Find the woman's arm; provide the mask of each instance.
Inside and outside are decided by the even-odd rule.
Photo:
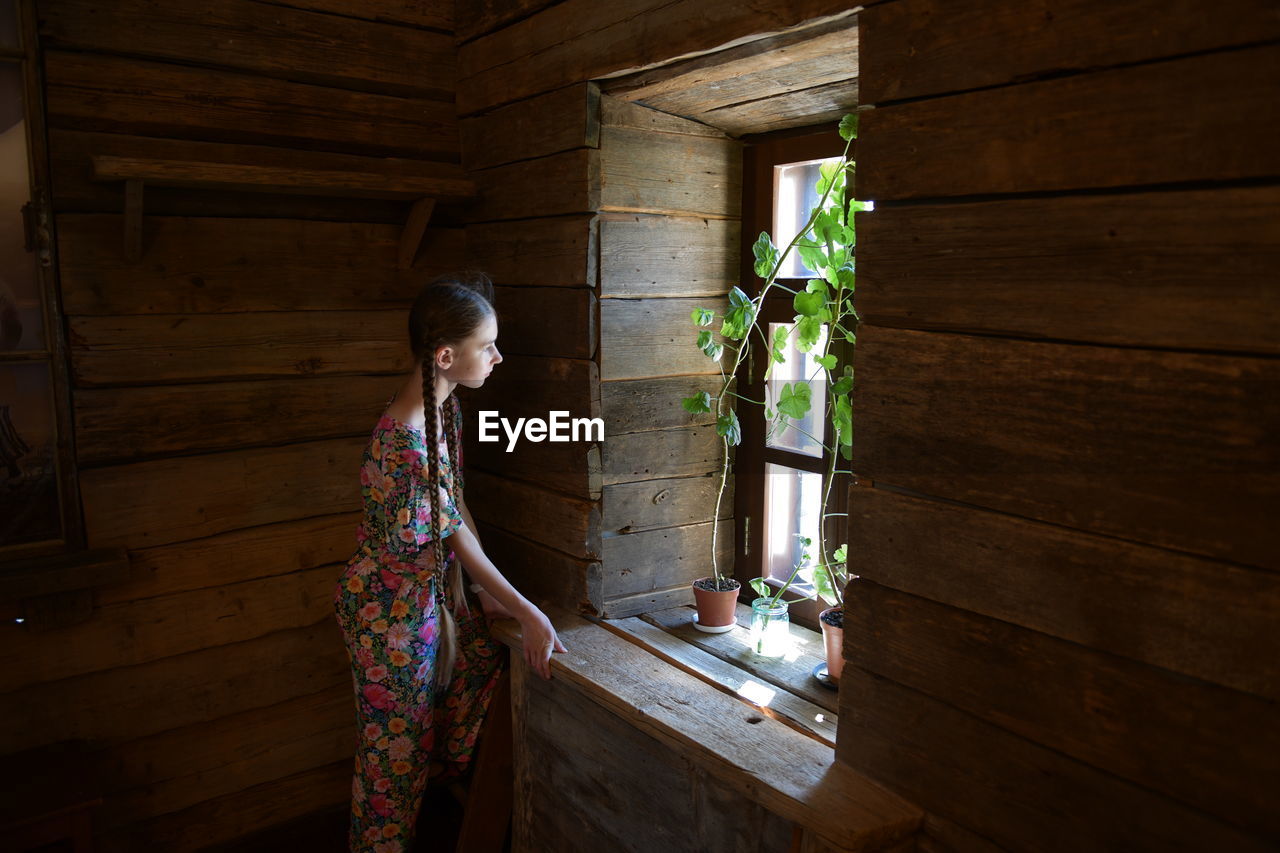
[[[476,582],[479,587],[477,594],[483,611],[488,618],[514,618],[516,617],[501,604],[481,585]],[[479,544],[478,529],[466,505],[463,497],[459,495],[457,505],[464,522],[476,537]],[[463,568],[470,579],[470,573],[464,560]]]
[[[464,522],[450,538],[449,544],[462,562],[472,580],[478,583],[521,624],[524,656],[529,665],[544,678],[550,679],[549,661],[553,651],[566,652],[549,620],[543,612],[529,601],[510,584],[484,553],[470,525],[469,513],[464,513]]]

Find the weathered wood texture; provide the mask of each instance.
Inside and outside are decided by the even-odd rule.
[[[1271,628],[1280,599],[1280,577],[1272,572],[1246,568],[971,508],[856,487],[850,490],[850,550],[858,555],[858,573],[870,581],[1093,648],[1271,699],[1280,700],[1280,639]]]
[[[729,218],[739,217],[741,208],[741,144],[731,140],[675,133],[658,133],[606,126],[601,131],[599,155],[601,183],[599,201],[601,210],[652,213],[668,213]]]
[[[513,287],[497,286],[495,300],[499,326],[498,346],[501,352],[573,359],[592,359],[596,352],[598,306],[595,294],[582,288]]]
[[[625,534],[710,520],[715,513],[716,497],[721,485],[719,471],[702,476],[646,480],[637,482],[612,484],[603,488],[603,529],[610,534]],[[733,509],[733,479],[731,475],[717,516],[722,519],[732,518]]]
[[[842,116],[854,110],[859,103],[858,81],[853,78],[810,88],[800,89],[762,100],[714,108],[701,115],[701,119],[736,136],[776,131],[825,123],[835,124]]]
[[[600,222],[601,242],[605,249],[601,256],[600,289],[602,297],[674,297],[723,296],[738,282],[740,262],[740,226],[738,221],[687,217],[609,214]]]
[[[1204,180],[1235,180],[1280,175],[1280,150],[1260,128],[1280,126],[1280,106],[1270,87],[1280,66],[1280,45],[1222,52],[873,109],[864,114],[858,148],[857,198],[877,200],[1116,187]]]
[[[1277,352],[1280,342],[1274,332],[1280,321],[1280,191],[1273,187],[1158,193],[1100,195],[929,206],[884,207],[857,216],[859,280],[858,309],[863,323],[919,329],[939,329],[1154,347]]]
[[[425,279],[465,265],[465,231],[455,228],[427,228],[418,265],[408,272],[395,268],[400,228],[387,225],[289,220],[235,219],[147,216],[143,224],[144,260],[132,265],[123,259],[118,245],[123,223],[121,216],[65,214],[58,216],[60,267],[64,311],[72,315],[164,314],[275,311],[362,310],[377,308],[407,309]]]
[[[413,99],[262,78],[254,75],[210,70],[99,55],[52,51],[46,54],[48,127],[174,137],[236,143],[261,143],[350,153],[396,155],[445,160],[458,157],[457,121],[451,102]],[[201,92],[199,99],[186,96],[188,92]]]
[[[452,38],[446,34],[254,3],[249,0],[212,0],[202,3],[199,17],[181,6],[159,6],[136,0],[110,3],[111,26],[103,26],[98,14],[104,8],[100,0],[42,0],[40,7],[40,37],[46,48],[134,55],[155,59],[183,61],[193,56],[212,57],[219,66],[283,79],[400,94],[427,93],[444,99],[453,92],[456,55]],[[413,55],[413,63],[400,60]]]
[[[478,522],[483,521],[510,533],[578,558],[597,559],[600,553],[600,514],[598,504],[559,493],[553,493],[532,484],[476,470],[468,472],[466,486],[468,506]]]
[[[1010,850],[1038,850],[1071,853],[1084,849],[1164,850],[1193,851],[1213,849],[1256,851],[1271,849],[1272,845],[1210,816],[1029,741],[928,696],[846,664],[841,680],[840,728],[836,755],[904,796]]]
[[[639,432],[607,437],[602,447],[603,477],[605,485],[678,477],[696,476],[720,471],[722,455],[722,438],[716,434],[714,425]]]
[[[603,540],[602,576],[605,600],[680,587],[687,588],[692,581],[711,574],[712,524],[708,522],[656,529],[608,537]],[[722,571],[730,574],[733,557],[733,523],[721,521],[716,532],[716,555]]]
[[[549,604],[573,612],[594,612],[596,608],[589,588],[600,571],[598,561],[573,557],[562,552],[514,534],[477,518],[478,534],[486,553],[509,581],[531,600],[542,606]]]
[[[350,374],[396,373],[412,367],[402,311],[319,311],[133,316],[73,317],[69,323],[73,376],[77,385],[93,386]]]
[[[598,150],[583,148],[500,166],[473,173],[479,189],[479,198],[471,207],[470,217],[473,222],[536,218],[569,214],[594,213],[599,207],[600,190],[599,179],[600,162]]]
[[[461,121],[461,142],[465,167],[475,170],[541,157],[574,149],[599,147],[600,121],[600,96],[598,88],[592,83],[577,84]]]
[[[704,683],[604,629],[569,614],[557,614],[552,619],[569,652],[553,658],[554,679],[536,682],[546,696],[579,695],[648,736],[679,752],[738,797],[744,797],[817,834],[840,850],[878,850],[908,837],[919,826],[920,811],[870,783],[839,762],[831,763],[825,745],[760,714],[747,704]],[[535,684],[521,662],[513,661],[515,695]],[[516,720],[537,714],[534,701],[516,702]],[[614,775],[630,765],[627,761],[604,763]],[[530,794],[528,781],[517,785],[517,802]],[[502,633],[503,641],[514,646],[519,640],[509,627]],[[516,847],[524,837],[518,829]]]
[[[1274,703],[1233,690],[1214,686],[883,587],[864,579],[853,585],[846,610],[846,642],[855,649],[859,666],[1099,769],[1275,839],[1280,832],[1270,793],[1280,769],[1280,727]],[[1250,732],[1248,743],[1240,741],[1240,731]]]
[[[487,272],[497,284],[539,286],[594,287],[596,282],[598,225],[594,214],[553,218],[466,225],[470,264]]]
[[[430,0],[392,0],[388,2],[370,3],[366,0],[283,0],[276,5],[328,13],[344,17],[379,21],[387,23],[404,24],[447,32],[454,31],[455,11],[452,4]]]
[[[282,445],[312,440],[366,435],[399,384],[393,377],[312,377],[300,379],[80,390],[75,396],[74,406],[77,423],[77,461],[83,467],[138,461],[143,459],[259,446]]]
[[[606,299],[600,301],[600,322],[602,346],[600,353],[601,377],[603,381],[650,378],[685,374],[720,375],[720,366],[705,355],[696,345],[697,329],[689,318],[693,309],[700,307],[722,314],[727,304],[723,298],[699,298],[625,299]]]
[[[1066,526],[1274,569],[1280,567],[1280,544],[1273,520],[1280,483],[1280,400],[1271,392],[1280,378],[1277,362],[1269,359],[1065,345],[867,327],[859,333],[855,403],[859,473],[874,480]]]
[[[871,4],[859,17],[864,39],[860,47],[864,102],[879,104],[904,99],[1013,83],[1070,71],[1085,71],[1263,41],[1280,36],[1280,21],[1271,5],[1261,0],[1232,0],[1215,8],[1215,14],[1208,17],[1194,0],[1148,0],[1106,5],[1086,0],[1056,0],[1048,5],[1007,2],[956,5],[936,0],[913,0],[909,3]]]
[[[227,532],[242,527],[355,510],[359,507],[359,485],[355,475],[367,438],[310,442],[287,447],[254,449],[188,457],[182,457],[93,469],[82,474],[81,485],[88,540],[93,547],[120,545],[134,548],[165,544]],[[297,495],[307,495],[306,503],[299,503]]]
[[[455,9],[456,33],[459,42],[469,41],[536,12],[553,4],[556,0],[476,0],[472,2],[460,5]]]
[[[701,391],[712,393],[719,392],[720,377],[696,376],[679,376],[648,379],[604,382],[601,386],[601,400],[607,435],[612,436],[625,433],[715,424],[714,413],[688,413],[680,404],[680,400]]]
[[[459,55],[458,107],[462,116],[577,82],[611,76],[674,59],[749,41],[829,16],[847,14],[850,4],[833,0],[804,0],[765,12],[734,2],[634,0],[606,5],[586,0],[567,0],[462,46]]]

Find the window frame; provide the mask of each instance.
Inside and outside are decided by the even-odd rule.
[[[20,42],[18,48],[0,48],[0,62],[21,66],[30,200],[23,214],[41,296],[45,337],[44,350],[0,352],[0,364],[45,363],[48,367],[52,400],[60,537],[16,544],[0,543],[0,565],[81,552],[86,546],[75,459],[68,351],[58,288],[54,221],[45,117],[42,55],[39,49],[37,19],[33,0],[8,0],[15,8]]]
[[[765,464],[770,462],[798,470],[824,473],[830,460],[827,451],[819,458],[777,448],[764,447],[765,421],[761,406],[738,406],[742,435],[735,467],[735,577],[742,585],[741,599],[749,603],[757,596],[749,580],[764,576]],[[773,205],[775,194],[775,166],[841,156],[844,144],[830,122],[819,125],[744,138],[741,275],[744,290],[752,297],[757,296],[763,283],[755,273],[751,247],[761,230],[773,234]],[[834,484],[825,529],[829,542],[846,542],[849,475],[840,475]],[[736,375],[737,392],[750,399],[764,400],[764,365],[747,358]],[[815,631],[819,630],[818,614],[828,606],[818,597],[796,599],[789,590],[785,597],[791,600],[789,611],[791,620]],[[761,323],[791,322],[794,315],[790,294],[780,290],[766,298],[760,314]],[[778,279],[793,288],[807,279]],[[831,426],[824,421],[824,444]],[[769,579],[770,586],[781,587],[781,582]],[[833,342],[832,350],[849,345]]]

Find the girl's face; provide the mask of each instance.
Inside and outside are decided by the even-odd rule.
[[[498,329],[496,318],[491,314],[480,325],[473,334],[454,345],[443,347],[437,352],[437,373],[452,382],[471,388],[479,388],[492,371],[493,367],[503,360],[496,345]]]

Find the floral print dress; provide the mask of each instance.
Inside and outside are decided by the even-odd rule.
[[[450,599],[447,572],[437,566],[431,540],[438,529],[450,536],[463,522],[451,495],[454,478],[461,493],[462,473],[450,470],[445,440],[438,440],[442,478],[439,524],[431,524],[425,435],[385,414],[378,422],[364,455],[361,473],[364,518],[357,531],[357,549],[335,591],[334,604],[351,661],[356,697],[357,734],[349,842],[352,853],[408,853],[427,780],[442,781],[461,774],[471,759],[485,714],[499,676],[502,660],[479,607],[467,612],[452,611],[457,625],[457,653],[448,689],[437,688],[434,673],[441,640],[441,612]],[[456,447],[461,448],[461,418],[455,409],[459,435]]]

